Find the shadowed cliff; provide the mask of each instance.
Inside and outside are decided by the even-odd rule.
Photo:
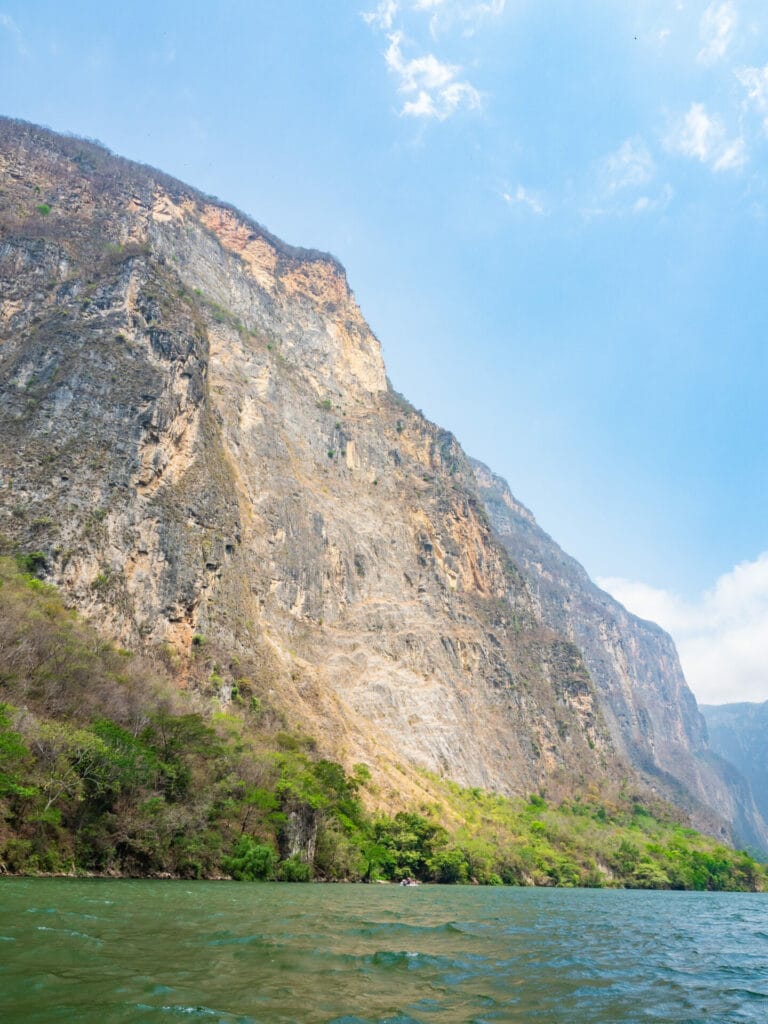
[[[758,807],[764,819],[768,819],[768,731],[768,702],[760,703],[743,702],[723,705],[702,705],[701,710],[707,725],[712,750],[729,762],[749,781]]]

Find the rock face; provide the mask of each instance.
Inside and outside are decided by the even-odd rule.
[[[745,781],[708,748],[706,725],[683,676],[673,641],[658,625],[636,617],[593,583],[581,565],[568,555],[538,526],[530,512],[513,497],[506,483],[478,461],[472,461],[478,486],[495,532],[526,580],[536,613],[544,623],[578,647],[596,687],[606,723],[615,746],[649,784],[668,799],[686,808],[706,831],[716,827],[713,810],[732,823],[741,842],[762,849],[768,848],[768,831]]]
[[[580,632],[555,616],[525,567],[480,499],[476,472],[452,436],[427,421],[389,387],[378,344],[362,317],[339,264],[326,254],[290,248],[236,211],[154,171],[113,157],[96,145],[0,119],[0,531],[12,545],[44,554],[47,574],[78,608],[128,645],[161,646],[175,659],[183,686],[185,664],[203,644],[221,653],[209,685],[223,705],[246,683],[318,738],[324,749],[349,764],[364,760],[388,780],[390,799],[424,767],[464,783],[515,795],[542,788],[554,797],[595,786],[605,793],[636,782],[631,763],[669,792],[700,794],[707,784],[705,741],[668,641],[643,649],[654,691],[638,701],[631,670],[618,681],[589,657]],[[613,657],[630,656],[636,644],[614,613],[603,624]],[[726,826],[692,799],[697,819],[715,831]]]
[[[513,793],[615,778],[617,760],[579,651],[536,619],[526,587],[493,536],[477,495],[471,468],[453,437],[429,423],[389,389],[378,343],[364,322],[339,265],[329,256],[289,248],[240,214],[150,170],[113,158],[96,146],[5,121],[0,149],[3,186],[0,249],[2,532],[22,549],[44,551],[50,576],[80,609],[125,643],[168,644],[182,662],[203,642],[224,653],[216,674],[219,699],[225,702],[249,658],[256,684],[337,756],[378,766],[402,761],[448,775],[460,782]]]
[[[700,706],[707,725],[711,749],[735,767],[750,783],[757,805],[764,819],[768,820],[768,702],[758,704],[745,702],[718,706],[708,705]]]

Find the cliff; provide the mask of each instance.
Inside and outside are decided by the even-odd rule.
[[[288,248],[242,215],[154,172],[111,157],[96,146],[5,121],[0,149],[3,184],[0,265],[3,400],[0,415],[2,532],[24,550],[44,551],[48,575],[84,613],[126,644],[169,645],[182,667],[196,646],[217,651],[215,695],[225,706],[247,660],[252,684],[345,760],[383,767],[403,760],[466,783],[512,793],[615,774],[616,758],[578,651],[536,620],[526,587],[495,540],[476,494],[471,469],[454,438],[426,421],[388,388],[380,350],[351,295],[341,267],[327,255]]]
[[[768,819],[768,730],[768,702],[758,704],[744,702],[717,706],[704,704],[700,709],[706,722],[711,749],[736,768],[749,782],[757,805],[764,819]]]
[[[541,621],[574,644],[582,654],[598,693],[600,706],[615,747],[655,791],[687,809],[706,831],[718,826],[713,811],[732,823],[741,842],[763,849],[768,848],[768,832],[746,780],[708,748],[706,724],[685,681],[672,639],[658,625],[638,618],[593,583],[581,565],[563,551],[538,525],[530,512],[511,495],[508,485],[481,463],[473,461],[477,483],[496,535],[524,576],[536,611]]]
[[[235,694],[252,693],[280,706],[288,721],[319,737],[325,751],[346,763],[367,762],[384,781],[381,799],[391,803],[426,768],[464,784],[516,795],[540,789],[555,797],[592,787],[607,793],[634,782],[631,763],[665,795],[701,794],[712,781],[692,699],[676,674],[674,650],[663,642],[645,650],[654,687],[639,701],[631,673],[618,681],[591,659],[578,631],[559,620],[486,512],[472,466],[452,436],[424,419],[389,387],[379,349],[334,258],[289,247],[237,211],[155,171],[112,156],[95,144],[0,120],[0,517],[0,530],[14,548],[39,553],[38,565],[80,611],[127,646],[164,651],[182,686],[190,685],[189,663],[204,652],[211,674],[198,700],[228,708]],[[713,832],[728,828],[694,799],[686,805]],[[607,618],[613,651],[622,649],[625,620]],[[738,825],[738,815],[718,788],[718,809]]]

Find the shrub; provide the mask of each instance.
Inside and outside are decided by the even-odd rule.
[[[257,842],[253,837],[245,835],[241,837],[234,850],[232,856],[222,858],[222,866],[226,872],[239,881],[273,880],[275,876],[276,855],[274,850],[268,845]]]
[[[30,574],[35,575],[46,570],[47,566],[47,557],[45,553],[41,551],[33,551],[28,553],[17,556],[17,562],[21,571]]]
[[[277,874],[278,880],[286,882],[307,882],[311,881],[311,870],[310,865],[302,861],[297,857],[292,857],[283,861],[278,865]]]
[[[448,884],[459,884],[468,882],[468,867],[464,853],[460,849],[454,848],[443,851],[431,860],[429,866],[435,881]]]
[[[15,795],[20,796],[31,795],[34,791],[29,787],[24,786],[22,781],[25,767],[31,759],[30,752],[24,743],[22,736],[11,729],[11,708],[5,704],[0,704],[0,797],[6,795]]]

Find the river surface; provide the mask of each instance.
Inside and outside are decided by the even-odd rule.
[[[419,886],[308,885],[111,880],[0,879],[0,1020],[5,1024],[97,1024],[199,1022],[203,1024],[275,1024],[281,1022],[352,1024],[458,1024],[517,1021],[577,1024],[765,1022],[768,1018],[768,895]]]

